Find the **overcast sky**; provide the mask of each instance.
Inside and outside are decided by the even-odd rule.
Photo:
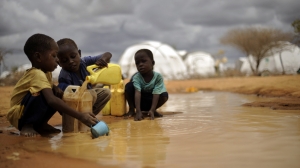
[[[108,51],[113,54],[113,61],[117,62],[126,48],[137,43],[150,40],[163,42],[172,46],[179,50],[186,50],[187,52],[200,51],[211,53],[216,53],[220,50],[225,50],[225,54],[228,58],[231,64],[240,56],[244,56],[235,49],[227,46],[222,46],[219,42],[219,38],[232,28],[257,25],[277,28],[286,31],[293,31],[291,24],[293,21],[300,18],[300,0],[189,0],[63,0],[59,1],[47,0],[0,0],[0,48],[10,49],[14,49],[15,52],[6,56],[5,61],[6,65],[10,67],[24,64],[29,62],[23,51],[23,47],[25,42],[32,34],[39,33],[47,34],[56,40],[67,37],[74,40],[82,51],[83,55],[93,55]]]

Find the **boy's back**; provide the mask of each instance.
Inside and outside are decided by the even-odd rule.
[[[9,111],[7,115],[7,119],[9,120],[11,124],[17,128],[18,128],[18,121],[20,118],[23,112],[21,102],[28,92],[28,91],[33,95],[41,94],[39,92],[43,89],[48,88],[52,89],[52,77],[51,72],[45,73],[39,69],[33,67],[29,69],[28,69],[15,86],[13,91],[12,94],[10,105],[11,109]]]

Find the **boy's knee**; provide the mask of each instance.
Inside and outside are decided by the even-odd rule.
[[[134,87],[133,82],[128,82],[125,86],[125,90],[130,90],[134,89]]]
[[[103,88],[103,94],[107,96],[106,97],[110,98],[111,97],[111,93],[110,89],[106,88]]]
[[[161,102],[166,102],[168,99],[168,97],[160,97]]]
[[[111,95],[111,93],[110,89],[106,88],[99,88],[95,89],[95,90],[97,94],[97,99],[110,99]]]

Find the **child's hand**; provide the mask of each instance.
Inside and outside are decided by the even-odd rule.
[[[150,114],[150,120],[154,120],[154,111],[151,111],[151,109],[148,113],[149,116]]]
[[[141,111],[137,111],[134,119],[135,121],[139,121],[143,119],[143,116]]]
[[[109,63],[112,56],[112,54],[108,52],[105,53],[101,55],[103,56],[101,58],[97,60],[95,64],[99,66],[101,68],[106,67],[109,65],[106,63]]]
[[[59,98],[62,99],[63,95],[63,91],[58,87],[55,85],[53,85],[52,90],[54,95]]]
[[[79,119],[81,122],[90,127],[93,125],[95,125],[98,121],[94,114],[92,113],[80,113],[82,114],[80,118]]]

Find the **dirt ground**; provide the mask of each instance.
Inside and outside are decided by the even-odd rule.
[[[279,109],[292,110],[300,110],[300,75],[290,75],[288,76],[251,77],[221,78],[190,80],[174,81],[166,81],[166,86],[169,93],[180,93],[187,94],[191,92],[195,92],[201,90],[225,91],[246,94],[253,94],[264,97],[274,97],[268,101],[252,102],[243,105],[247,106],[251,106],[271,108],[275,110]],[[12,92],[13,86],[8,86],[6,87],[0,87],[0,152],[0,167],[3,168],[17,167],[21,168],[26,167],[71,167],[75,168],[90,167],[90,168],[97,167],[102,167],[99,164],[82,160],[69,158],[56,154],[37,151],[33,152],[24,150],[22,147],[22,141],[27,138],[17,135],[18,131],[13,128],[9,127],[10,125],[5,116],[9,108],[10,99],[10,95]],[[61,125],[61,117],[59,114],[55,114],[53,118],[48,122],[52,125]],[[123,118],[119,117],[105,116],[104,120],[112,122]]]

